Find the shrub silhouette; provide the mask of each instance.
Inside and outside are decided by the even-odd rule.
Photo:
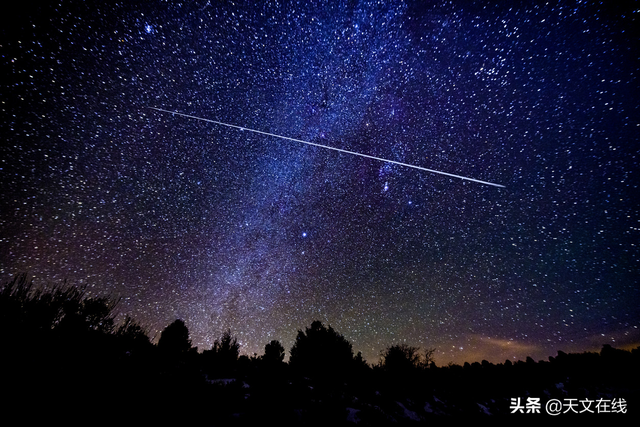
[[[353,355],[352,344],[330,326],[327,328],[319,321],[314,321],[310,328],[306,328],[306,332],[298,331],[296,340],[290,352],[290,365],[295,369],[303,373],[311,375],[326,375],[330,376],[343,375],[353,366]]]
[[[44,287],[37,287],[24,275],[16,277],[0,289],[0,341],[2,348],[1,360],[6,371],[3,376],[3,383],[15,396],[15,402],[8,402],[6,406],[20,415],[37,412],[46,418],[72,402],[76,411],[90,411],[89,406],[95,402],[105,402],[118,391],[136,383],[138,378],[152,378],[140,371],[147,368],[149,352],[142,352],[146,363],[139,363],[140,358],[128,358],[135,342],[146,343],[149,349],[153,349],[142,328],[130,319],[120,326],[115,324],[115,311],[118,301],[112,298],[88,298],[85,289],[70,286],[65,283]],[[30,396],[29,400],[20,401],[26,395]]]
[[[114,334],[124,346],[131,349],[136,348],[143,348],[151,345],[147,330],[145,329],[128,315],[126,317],[122,324],[114,329]]]
[[[115,329],[115,334],[116,336],[125,338],[132,341],[138,341],[149,342],[148,332],[139,324],[129,316],[127,316],[123,322],[119,327]]]
[[[115,309],[119,301],[109,297],[93,298],[87,297],[85,289],[73,287],[66,284],[56,285],[49,289],[43,288],[35,288],[32,281],[27,281],[27,276],[24,274],[16,277],[4,286],[0,292],[0,321],[2,329],[11,323],[11,328],[21,333],[48,332],[55,330],[60,333],[70,333],[94,331],[104,333],[111,333],[114,329]]]
[[[183,320],[177,319],[162,331],[158,344],[158,348],[166,353],[175,354],[185,353],[191,349],[191,342],[189,336],[189,332]]]

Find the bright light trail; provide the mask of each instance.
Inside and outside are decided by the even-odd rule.
[[[497,187],[504,188],[504,185],[488,182],[449,173],[425,168],[369,155],[346,150],[319,144],[297,139],[239,126],[199,117],[168,110],[152,107],[146,107],[158,111],[163,112],[212,123],[245,131],[247,131],[269,136],[310,145],[340,152],[389,163],[447,176],[460,179]]]

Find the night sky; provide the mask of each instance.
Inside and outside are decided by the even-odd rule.
[[[0,30],[0,168],[0,277],[3,283],[25,271],[39,284],[63,281],[86,286],[90,295],[122,297],[119,312],[133,316],[155,335],[176,318],[185,319],[194,345],[208,350],[228,327],[238,338],[243,354],[263,353],[265,343],[277,338],[289,350],[298,331],[317,319],[341,332],[369,362],[378,362],[381,349],[397,343],[436,349],[436,363],[541,359],[564,352],[598,351],[605,343],[621,349],[640,344],[638,164],[640,143],[638,4],[621,2],[534,2],[513,9],[498,2],[317,2],[246,4],[201,1],[191,2],[25,2],[16,13],[4,13]],[[496,187],[149,109],[159,108],[503,185]]]

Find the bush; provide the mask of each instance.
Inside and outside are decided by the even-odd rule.
[[[85,337],[88,333],[93,336],[111,334],[116,330],[115,322],[116,310],[119,300],[108,297],[95,298],[86,296],[86,289],[70,286],[65,283],[48,288],[42,287],[38,288],[34,287],[33,282],[28,280],[26,275],[19,275],[0,290],[0,331],[5,339],[14,339],[28,341],[38,339],[51,338],[57,341],[70,339],[77,340],[81,334]]]

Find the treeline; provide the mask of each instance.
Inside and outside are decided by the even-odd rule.
[[[53,418],[92,424],[96,416],[122,424],[124,414],[131,423],[145,422],[182,423],[189,421],[212,425],[242,422],[263,422],[266,415],[285,421],[336,425],[358,421],[360,425],[376,425],[394,421],[418,422],[439,415],[509,414],[508,399],[520,396],[566,396],[582,398],[601,393],[620,392],[622,398],[633,399],[638,395],[640,348],[629,352],[605,345],[600,353],[566,354],[562,352],[546,361],[523,361],[494,364],[487,362],[437,367],[433,360],[434,349],[423,350],[403,344],[393,345],[383,350],[377,363],[369,365],[340,333],[318,321],[299,331],[285,364],[285,348],[276,340],[266,344],[263,355],[240,355],[240,345],[229,329],[210,348],[200,352],[191,343],[187,326],[179,318],[161,332],[157,345],[152,343],[146,330],[129,317],[116,323],[117,299],[89,297],[83,289],[63,285],[37,289],[23,274],[0,289],[0,330],[2,383],[12,394],[5,407],[20,414],[24,422]]]

